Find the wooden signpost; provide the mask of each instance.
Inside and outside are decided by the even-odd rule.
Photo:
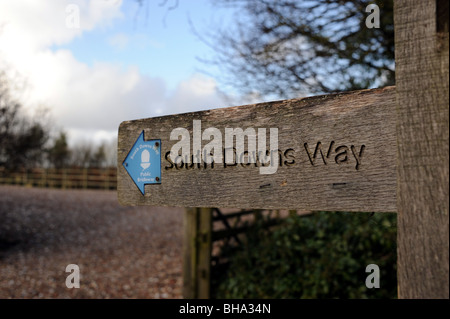
[[[118,198],[123,205],[153,205],[195,207],[218,207],[276,209],[300,209],[329,211],[380,212],[398,212],[398,266],[399,296],[405,298],[448,298],[449,244],[449,183],[449,97],[448,1],[412,1],[400,0],[395,2],[396,86],[383,88],[241,106],[123,122],[119,129],[118,156]]]
[[[283,209],[302,209],[339,211],[396,211],[396,191],[395,88],[389,87],[384,89],[368,90],[340,94],[235,107],[125,122],[120,125],[118,159],[119,163],[118,182],[119,201],[126,205],[163,205],[189,207],[217,207]],[[189,132],[191,155],[194,142],[194,121],[201,121],[200,134],[213,126],[223,136],[221,146],[223,156],[227,129],[253,130],[255,134],[259,128],[265,128],[268,137],[271,128],[278,128],[278,146],[274,155],[278,158],[276,173],[262,174],[261,168],[264,164],[257,158],[253,164],[248,161],[248,142],[240,163],[236,162],[237,152],[233,150],[231,163],[226,163],[225,155],[220,162],[209,163],[193,163],[192,155],[189,163],[173,161],[169,156],[172,148],[180,139],[170,140],[171,132],[177,128],[186,128]],[[145,196],[137,187],[122,164],[142,131],[146,138],[160,140],[161,152],[161,166],[160,183],[145,185]],[[201,140],[202,151],[209,140]],[[258,145],[261,141],[260,136],[253,135]],[[269,141],[265,150],[269,151]]]
[[[448,0],[420,1],[396,0],[394,13],[396,68],[398,166],[397,172],[398,250],[398,274],[399,298],[449,298],[449,35],[448,31],[449,17]]]

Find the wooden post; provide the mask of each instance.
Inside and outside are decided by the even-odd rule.
[[[28,181],[28,169],[26,168],[24,168],[24,172],[22,181],[21,185],[26,185]]]
[[[105,179],[105,183],[104,188],[107,190],[109,190],[110,186],[108,185],[110,184],[109,181],[110,177],[109,179],[109,168],[104,168],[104,171],[103,169],[105,176],[106,174]]]
[[[196,247],[197,225],[197,221],[198,209],[194,208],[186,208],[184,216],[184,223],[183,227],[184,231],[183,250],[183,297],[187,299],[191,299],[196,297]]]
[[[47,168],[45,168],[43,169],[42,182],[42,187],[47,187]]]
[[[200,212],[199,227],[199,231],[197,239],[198,249],[197,248],[198,256],[198,260],[197,277],[198,281],[197,294],[197,298],[206,299],[210,297],[210,283],[211,261],[211,241],[212,219],[212,209],[206,208],[201,208],[199,214]]]
[[[397,186],[398,234],[398,285],[400,298],[449,298],[449,115],[449,72],[448,1],[430,0],[398,0],[394,2],[397,112]],[[437,7],[444,5],[447,1],[445,12]]]
[[[67,170],[68,169],[64,168],[62,170],[62,189],[66,189],[67,187]]]
[[[184,230],[183,275],[183,297],[189,299],[197,298],[204,299],[210,297],[210,267],[211,247],[212,209],[208,208],[187,208],[184,217]]]
[[[88,185],[88,172],[86,167],[84,167],[83,170],[83,188],[86,189],[87,189]]]

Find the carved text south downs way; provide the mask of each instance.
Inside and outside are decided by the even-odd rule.
[[[306,156],[308,163],[313,166],[335,164],[341,165],[342,164],[352,165],[356,171],[361,169],[363,155],[366,147],[364,144],[360,146],[352,145],[338,144],[333,140],[327,145],[319,141],[311,146],[307,143],[303,143],[303,148],[297,150],[290,148],[283,150],[278,149],[279,163],[280,167],[285,166],[289,167],[298,164],[298,156]],[[261,163],[258,159],[258,154],[250,154],[250,156],[255,156],[256,160],[252,163],[245,159],[249,157],[249,152],[246,151],[241,154],[244,160],[240,163],[222,163],[194,163],[194,155],[191,155],[191,159],[188,161],[179,156],[175,162],[171,160],[170,151],[165,154],[166,165],[164,166],[165,170],[169,170],[174,169],[178,170],[183,169],[192,169],[223,168],[239,166],[244,167],[263,167],[271,164],[268,163]],[[265,154],[269,157],[269,151]],[[236,153],[233,154],[236,158]]]

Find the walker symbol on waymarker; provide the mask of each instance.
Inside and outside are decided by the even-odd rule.
[[[150,165],[150,154],[148,150],[143,150],[141,154],[141,166],[144,170],[147,169]]]
[[[145,184],[161,184],[161,140],[151,140],[145,141],[144,136],[144,131],[142,131],[123,162],[123,166],[141,193],[145,196]]]

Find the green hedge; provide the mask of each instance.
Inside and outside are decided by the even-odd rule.
[[[282,225],[271,229],[263,229],[258,222],[248,234],[246,244],[236,249],[221,251],[231,259],[228,267],[220,272],[213,273],[212,288],[213,297],[218,298],[397,298],[396,261],[396,214],[382,213],[362,213],[318,212],[311,215],[302,217],[296,215],[288,217]],[[368,274],[365,270],[368,264],[377,264],[380,269],[380,288],[367,289],[365,283]]]

